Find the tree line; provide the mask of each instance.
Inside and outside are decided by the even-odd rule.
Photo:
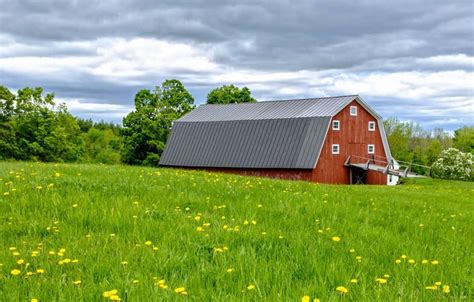
[[[54,162],[71,162],[142,165],[157,166],[171,129],[173,121],[195,108],[194,98],[179,80],[165,80],[161,85],[152,90],[144,89],[137,92],[134,99],[135,109],[124,118],[122,125],[100,122],[78,118],[69,113],[65,104],[55,104],[53,93],[44,94],[42,88],[23,88],[14,93],[4,86],[0,86],[0,159]],[[452,136],[440,128],[428,132],[416,123],[400,121],[392,118],[385,121],[384,125],[393,157],[402,161],[429,166],[434,163],[442,151],[454,147],[466,153],[474,154],[474,127],[468,126],[457,129]],[[233,85],[225,85],[209,92],[207,99],[208,104],[220,104],[256,102],[247,87],[240,88]]]

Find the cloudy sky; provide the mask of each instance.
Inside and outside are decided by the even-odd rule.
[[[197,104],[204,103],[209,90],[224,84],[247,86],[258,100],[266,100],[358,94],[386,118],[391,117],[418,122],[428,130],[439,126],[449,131],[474,122],[474,1],[466,1],[374,1],[302,0],[236,1],[212,0],[132,1],[118,0],[82,1],[0,0],[0,84],[15,90],[25,86],[42,86],[49,92],[55,92],[57,101],[66,101],[71,112],[81,117],[118,122],[132,109],[134,94],[140,89],[151,88],[170,78],[179,79],[194,96]]]

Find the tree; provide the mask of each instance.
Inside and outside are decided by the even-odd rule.
[[[467,180],[473,180],[474,176],[473,158],[474,156],[470,153],[466,153],[462,152],[457,149],[453,148],[448,149],[443,151],[440,156],[432,166],[432,173],[433,177],[446,179]]]
[[[135,110],[128,114],[123,120],[123,128],[120,130],[123,137],[123,144],[122,161],[129,164],[142,165],[157,165],[170,132],[173,121],[190,111],[194,108],[194,99],[181,82],[174,79],[163,82],[161,86],[157,86],[154,91],[144,89],[139,91],[135,97]]]
[[[470,126],[465,126],[465,127],[455,130],[454,134],[453,143],[454,147],[464,152],[470,153],[474,154],[474,127]]]
[[[241,89],[233,85],[228,86],[224,85],[224,86],[215,89],[209,92],[207,99],[207,104],[219,104],[242,103],[251,103],[256,101],[251,95],[250,91],[246,86]]]

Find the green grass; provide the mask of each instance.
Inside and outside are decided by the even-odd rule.
[[[33,298],[43,301],[108,301],[101,294],[116,288],[122,301],[300,301],[305,294],[323,301],[395,301],[472,300],[473,183],[448,181],[418,180],[397,187],[375,186],[337,186],[254,178],[190,171],[120,166],[12,163],[0,163],[0,301],[29,301]],[[436,291],[424,289],[438,281],[443,283]],[[187,297],[173,292],[177,287],[185,287]],[[375,280],[389,274],[387,284],[378,284]],[[349,291],[342,295],[335,290],[339,286],[345,286]],[[161,278],[169,288],[163,289],[156,285]],[[444,285],[450,285],[450,294],[441,292]],[[15,268],[21,271],[16,277],[10,273]],[[63,259],[71,259],[71,263],[58,264]],[[56,255],[63,247],[65,251],[63,257]],[[24,259],[25,264],[16,264],[18,259]],[[37,269],[45,269],[43,274],[35,273]],[[335,236],[341,237],[339,242],[331,240]],[[409,264],[408,259],[414,259],[417,263]],[[422,264],[423,259],[429,260],[430,264]],[[438,265],[431,264],[432,260],[440,261]],[[80,286],[72,283],[81,279]],[[253,284],[255,289],[246,289]]]

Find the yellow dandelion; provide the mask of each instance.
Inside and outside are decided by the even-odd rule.
[[[335,237],[332,237],[332,240],[336,242],[342,241],[341,240],[341,238],[337,236],[333,236]]]
[[[17,259],[17,264],[19,264],[20,265],[25,263],[24,259],[19,259],[18,261]]]
[[[387,274],[384,274],[385,279],[386,278],[387,278],[391,277]]]
[[[413,264],[415,264],[416,261],[414,259],[410,259],[409,258],[408,263]]]
[[[26,276],[30,276],[34,275],[34,273],[30,271],[26,273]]]
[[[175,289],[174,292],[178,294],[180,294],[186,291],[185,287],[179,287]]]
[[[336,286],[336,291],[337,291],[342,294],[346,294],[349,290],[343,286],[338,286],[337,288]]]
[[[350,282],[353,283],[358,283],[358,280],[356,279],[351,279]]]
[[[117,295],[118,291],[119,290],[113,289],[112,290],[103,292],[103,297],[109,298],[114,295]]]
[[[438,288],[438,286],[434,285],[432,286],[426,286],[425,289],[430,290],[437,290]]]
[[[400,264],[401,262],[401,260],[400,259],[396,259],[395,262],[396,264]]]
[[[17,269],[14,269],[10,271],[11,275],[16,276],[20,274],[21,272],[21,271]]]
[[[228,268],[226,271],[229,273],[234,272],[234,268]]]
[[[31,302],[39,302],[39,300],[35,298],[33,298],[32,297]]]
[[[350,249],[349,251],[350,253],[354,253],[355,251],[355,249]]]
[[[301,301],[304,302],[310,302],[310,297],[307,295],[306,295],[302,297]]]
[[[432,260],[431,263],[433,265],[438,265],[439,263],[439,261],[437,260]]]
[[[443,293],[447,294],[450,293],[450,286],[448,285],[444,285],[442,289]]]
[[[40,268],[35,271],[39,274],[43,274],[45,271],[46,270]]]
[[[254,290],[256,288],[255,285],[251,284],[247,286],[247,290]]]
[[[380,284],[384,284],[387,283],[387,279],[381,278],[377,278],[376,281],[377,282]]]
[[[117,295],[112,295],[111,297],[110,295],[110,300],[115,301],[121,301],[121,298]]]
[[[134,284],[138,284],[139,282],[139,280],[132,280],[133,285]]]
[[[79,285],[83,282],[80,280],[76,280],[72,282],[74,283],[72,284],[77,285]]]
[[[205,231],[204,230],[204,228],[200,226],[196,228],[196,231],[201,232]]]
[[[406,255],[402,255],[401,257],[402,259],[406,259],[408,257]]]
[[[152,241],[147,241],[146,240],[145,245],[149,246],[152,245]]]
[[[420,262],[423,264],[427,264],[430,262],[428,260],[424,259]]]

